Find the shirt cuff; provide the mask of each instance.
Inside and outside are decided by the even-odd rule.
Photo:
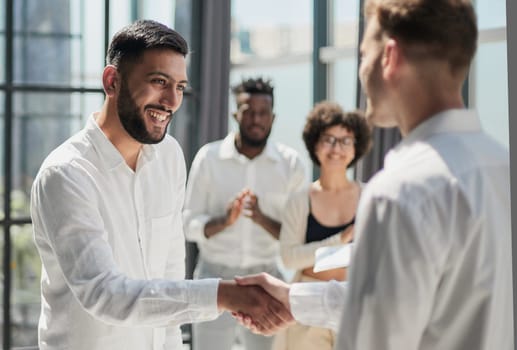
[[[293,283],[290,289],[289,300],[293,317],[299,322],[306,325],[327,328],[337,331],[343,309],[347,286],[347,282],[327,281],[329,282],[315,282]]]
[[[206,224],[212,217],[208,215],[203,214],[195,216],[195,218],[191,219],[188,225],[185,230],[187,240],[192,241],[199,243],[203,243],[207,241],[204,231]]]
[[[292,283],[289,294],[289,301],[293,317],[299,322],[303,324],[312,325],[315,323],[320,324],[319,322],[324,322],[326,317],[325,312],[325,306],[323,301],[323,297],[325,292],[326,282],[306,282],[302,283]]]
[[[217,301],[217,292],[219,283],[219,279],[215,278],[208,278],[206,279],[195,280],[187,281],[190,285],[188,289],[188,304],[192,306],[193,309],[197,309],[195,317],[196,318],[191,321],[196,322],[212,320],[218,317],[221,313],[218,308]]]

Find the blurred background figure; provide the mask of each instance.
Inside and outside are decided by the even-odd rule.
[[[195,278],[216,277],[231,279],[235,276],[264,272],[280,277],[280,272],[277,266],[281,214],[289,194],[301,189],[306,183],[304,167],[296,151],[279,143],[267,142],[275,117],[273,110],[274,100],[272,83],[259,77],[244,80],[233,88],[237,110],[233,115],[239,126],[238,133],[230,132],[226,138],[203,146],[195,156],[188,179],[186,201],[184,209],[184,222],[187,239],[197,243],[200,251],[198,263],[195,272]],[[237,335],[247,350],[269,350],[273,338],[254,334],[240,325],[229,315],[223,315],[216,320],[195,325],[193,330],[194,348],[230,350]]]
[[[308,115],[303,133],[303,139],[313,163],[320,168],[320,176],[308,186],[290,197],[284,211],[280,236],[282,260],[287,268],[296,269],[294,282],[320,281],[336,280],[341,281],[346,280],[346,268],[339,268],[314,273],[313,269],[315,261],[315,252],[318,247],[346,244],[353,239],[353,227],[357,205],[360,196],[362,184],[357,181],[350,180],[347,175],[347,169],[351,167],[368,151],[371,144],[371,134],[369,126],[360,112],[344,112],[338,104],[327,101],[315,105]],[[335,333],[329,329],[306,326],[301,324],[295,324],[277,337],[274,350],[322,349],[333,349]]]

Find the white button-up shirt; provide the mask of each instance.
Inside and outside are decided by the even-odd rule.
[[[244,188],[249,188],[257,195],[259,207],[263,213],[280,223],[284,206],[289,194],[300,189],[307,183],[303,164],[295,151],[285,146],[268,142],[263,152],[253,159],[249,159],[238,152],[234,144],[235,134],[230,133],[226,138],[203,146],[196,155],[189,174],[184,214],[185,230],[187,239],[198,243],[201,256],[207,261],[228,266],[245,268],[258,265],[273,264],[278,254],[279,244],[267,231],[247,217],[241,216],[236,223],[208,239],[204,235],[205,224],[212,218],[225,215],[229,202]]]
[[[357,214],[355,251],[349,271],[348,285],[336,349],[345,350],[445,349],[456,350],[513,350],[513,311],[510,207],[509,155],[507,151],[482,132],[476,113],[465,110],[451,110],[439,114],[425,121],[412,131],[386,156],[384,169],[370,181],[361,197]]]
[[[181,147],[168,135],[160,144],[143,146],[135,173],[129,168],[120,154],[99,128],[92,115],[84,129],[51,153],[44,162],[34,182],[31,199],[31,211],[36,244],[42,260],[42,306],[39,327],[39,346],[41,350],[103,350],[182,349],[179,324],[213,319],[218,316],[216,301],[218,280],[184,281],[185,254],[181,212],[183,202],[186,171]]]

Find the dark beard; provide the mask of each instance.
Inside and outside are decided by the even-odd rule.
[[[125,79],[122,79],[120,90],[117,102],[118,113],[121,123],[128,134],[138,142],[144,144],[155,144],[160,142],[164,139],[166,132],[157,136],[153,135],[147,131],[144,121],[144,117],[140,112],[133,98],[132,98]],[[154,108],[164,110],[160,107],[154,106]]]
[[[243,145],[254,148],[263,148],[266,144],[269,136],[271,132],[271,128],[268,132],[264,137],[264,138],[258,140],[256,139],[250,138],[242,128],[243,127],[239,127],[240,138]]]

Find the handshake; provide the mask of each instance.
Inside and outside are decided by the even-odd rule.
[[[290,311],[289,300],[289,295],[290,285],[265,273],[243,277],[235,277],[235,281],[220,281],[218,289],[217,299],[217,303],[220,310],[231,312],[234,317],[243,325],[250,329],[254,333],[266,335],[271,335],[293,323],[294,319]]]

